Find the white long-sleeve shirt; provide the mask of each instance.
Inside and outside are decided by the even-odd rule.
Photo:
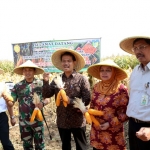
[[[5,112],[7,110],[7,106],[5,101],[2,96],[0,99],[0,113],[3,112]],[[7,88],[7,92],[9,92],[10,88],[11,90],[14,85],[13,83],[9,82],[10,83],[5,83],[5,85],[6,85],[8,89]],[[1,85],[2,85],[2,84],[1,83]]]
[[[145,67],[145,71],[141,66],[141,65],[136,66],[133,71],[130,77],[130,81],[129,86],[130,89],[129,102],[127,109],[127,112],[126,112],[129,117],[132,117],[142,121],[150,121],[150,63],[148,63]],[[143,96],[145,96],[147,100],[146,104],[143,105],[142,103],[143,101]]]
[[[1,97],[0,100],[0,113],[3,112],[5,112],[7,109],[6,103],[4,99]]]

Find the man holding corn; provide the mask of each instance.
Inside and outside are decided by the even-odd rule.
[[[82,112],[77,109],[73,107],[73,102],[76,98],[80,98],[83,102],[86,107],[90,102],[90,86],[88,81],[86,77],[85,77],[76,71],[78,71],[83,68],[85,64],[85,60],[84,59],[79,53],[74,50],[66,49],[60,49],[53,53],[51,59],[54,66],[63,72],[61,76],[62,81],[58,81],[58,77],[53,79],[53,80],[49,85],[49,73],[44,73],[43,77],[44,81],[43,86],[43,97],[46,98],[52,97],[55,93],[55,99],[57,98],[58,92],[63,90],[63,94],[59,97],[61,100],[59,104],[57,102],[57,124],[59,133],[62,143],[62,150],[71,150],[71,135],[72,133],[76,144],[76,150],[87,150],[87,143],[85,131],[86,131],[86,122],[85,117],[84,117]],[[61,82],[64,84],[59,86]],[[65,95],[65,93],[67,95],[67,99]]]
[[[40,117],[35,116],[36,114],[33,116],[32,115],[34,111],[35,107],[36,107],[37,110],[40,110],[36,106],[34,101],[35,101],[34,97],[35,93],[38,100],[38,104],[39,102],[42,106],[42,86],[37,87],[38,81],[34,76],[37,75],[41,74],[45,71],[41,68],[40,68],[32,62],[29,60],[27,61],[18,67],[15,68],[14,71],[16,74],[23,75],[24,77],[24,79],[18,83],[15,84],[11,92],[11,94],[14,100],[14,102],[18,101],[19,103],[19,125],[20,129],[21,139],[23,142],[23,146],[24,150],[33,150],[33,140],[35,145],[35,150],[44,150],[44,130],[43,121],[42,121],[38,119]]]

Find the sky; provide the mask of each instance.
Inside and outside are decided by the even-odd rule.
[[[149,0],[0,0],[0,49],[1,53],[0,56],[0,60],[9,60],[13,61],[12,43],[16,43],[33,42],[37,41],[60,40],[78,39],[91,38],[101,38],[101,58],[112,56],[121,55],[127,55],[127,53],[120,49],[119,42],[123,39],[127,37],[132,36],[139,34],[148,32],[150,28],[149,14],[150,2]]]

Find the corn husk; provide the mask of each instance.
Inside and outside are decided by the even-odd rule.
[[[73,107],[76,108],[80,109],[82,113],[85,113],[87,110],[83,102],[82,103],[82,99],[76,98],[75,99],[73,102],[74,103]]]
[[[33,98],[33,102],[35,105],[39,103],[40,101],[40,99],[36,92],[34,92]]]
[[[54,81],[57,86],[57,87],[61,89],[62,88],[64,88],[64,84],[65,85],[62,80],[62,76],[59,74],[58,73],[54,79]]]
[[[42,87],[43,85],[43,81],[38,79],[39,80],[37,80],[33,82],[34,86],[34,88],[38,87]]]

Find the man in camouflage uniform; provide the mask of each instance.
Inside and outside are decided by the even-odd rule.
[[[35,91],[40,98],[41,104],[39,104],[45,106],[42,103],[42,86],[37,88],[35,88],[35,84],[38,80],[33,76],[40,74],[44,72],[44,70],[40,68],[30,61],[26,61],[26,62],[18,67],[17,66],[14,70],[15,73],[20,75],[24,75],[25,79],[19,82],[20,83],[15,84],[13,89],[12,90],[11,95],[13,96],[14,100],[19,102],[19,112],[20,114],[19,119],[20,131],[21,135],[21,139],[23,142],[23,144],[24,150],[33,150],[33,141],[34,139],[35,149],[38,150],[44,150],[44,134],[43,121],[39,121],[39,120],[35,118],[36,119],[32,122],[30,122],[30,119],[32,114],[35,107],[37,107],[33,102],[33,96]]]

